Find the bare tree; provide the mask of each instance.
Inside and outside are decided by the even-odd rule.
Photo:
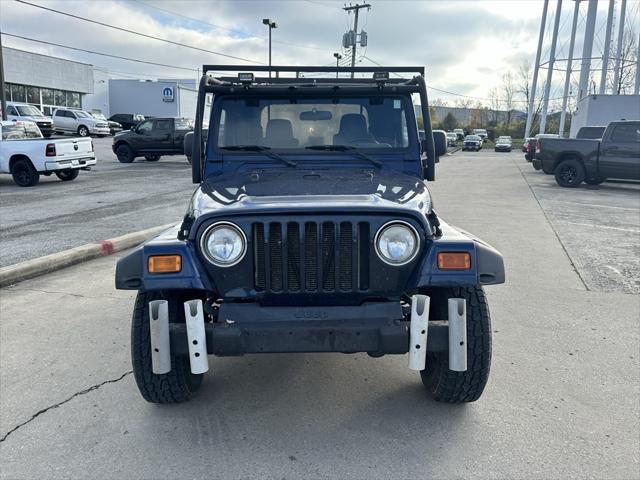
[[[615,94],[624,94],[632,92],[635,80],[635,74],[638,50],[636,45],[637,35],[636,30],[632,28],[626,30],[623,37],[622,50],[620,57],[620,65],[617,85],[613,85],[613,74],[609,75],[609,85]]]
[[[445,100],[441,98],[437,98],[429,102],[431,105],[435,106],[444,107],[448,106],[448,102]]]
[[[488,92],[488,96],[490,103],[490,107],[492,111],[493,115],[493,121],[497,123],[498,119],[498,113],[500,109],[500,95],[499,91],[497,87],[492,87]]]
[[[466,108],[466,109],[470,108],[473,104],[473,99],[465,97],[458,97],[455,101],[455,106],[459,108]]]
[[[532,77],[531,66],[526,60],[520,66],[518,70],[517,79],[517,92],[523,96],[526,103],[528,105],[530,100],[531,90]]]
[[[504,107],[506,111],[506,122],[508,128],[511,124],[512,118],[512,113],[514,106],[515,95],[517,90],[513,74],[509,69],[502,77],[502,102]]]

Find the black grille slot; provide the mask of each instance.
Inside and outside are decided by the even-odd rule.
[[[264,224],[253,224],[253,231],[254,246],[255,258],[255,270],[254,274],[255,278],[255,286],[257,290],[261,291],[265,290],[266,286],[265,261],[265,249]]]
[[[286,222],[255,223],[253,227],[254,265],[254,280],[256,290],[282,293],[295,292],[299,293],[306,292],[333,291],[348,292],[356,290],[367,290],[369,283],[369,246],[370,238],[368,222],[353,223],[348,221],[336,222],[332,221]]]
[[[305,289],[309,291],[315,291],[318,287],[318,244],[317,223],[307,222],[305,225],[305,238],[304,242],[305,246]]]
[[[339,288],[342,290],[352,290],[352,279],[353,237],[352,224],[348,222],[341,222],[340,227],[339,256]]]
[[[335,288],[335,240],[335,224],[331,222],[324,222],[322,225],[322,287],[325,290],[334,290]]]
[[[299,291],[301,286],[300,277],[300,252],[299,229],[299,225],[296,223],[288,223],[287,228],[287,277],[288,289],[294,291]]]
[[[283,283],[282,240],[281,223],[271,223],[269,226],[269,236],[270,272],[271,290],[276,291],[282,291],[283,287]]]

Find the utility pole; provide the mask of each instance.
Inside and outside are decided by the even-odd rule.
[[[350,5],[343,7],[343,11],[344,10],[348,12],[354,11],[354,30],[353,28],[354,36],[353,41],[351,46],[352,50],[351,67],[354,68],[355,66],[357,43],[358,43],[357,38],[359,10],[363,8],[371,9],[371,5],[367,3],[363,4]],[[354,78],[354,72],[352,69],[351,76],[351,78]],[[366,46],[366,39],[365,44],[360,46]],[[361,41],[362,43],[362,36]]]
[[[582,53],[582,60],[580,74],[578,96],[578,101],[588,95],[589,79],[591,68],[591,60],[597,11],[597,0],[589,0],[586,22]]]
[[[636,74],[635,78],[634,95],[638,95],[640,91],[640,34],[639,32],[638,45],[638,51],[636,57]]]
[[[336,58],[336,79],[338,78],[338,74],[339,62],[343,57],[341,54],[336,52],[332,55]]]
[[[606,84],[610,51],[611,38],[613,19],[614,14],[615,0],[609,0],[609,5],[605,37],[603,57],[601,75],[599,91],[599,94],[604,94],[606,90]]]
[[[566,114],[568,99],[571,73],[572,71],[573,55],[575,43],[575,38],[580,6],[580,0],[575,0],[570,43],[568,58],[563,96],[563,101],[559,126],[559,131],[558,133],[561,137],[564,136],[564,129],[566,118]]]
[[[269,32],[269,63],[268,61],[269,67],[269,78],[271,78],[272,74],[271,70],[272,60],[272,29],[277,28],[277,26],[276,22],[273,22],[268,18],[262,20],[262,23],[267,26],[268,26]]]
[[[2,43],[1,39],[2,35],[0,31],[0,104],[2,112],[1,120],[7,120],[6,105],[6,94],[4,76],[4,68],[2,48]]]
[[[562,7],[562,0],[557,0],[557,3],[555,17],[549,61],[547,67],[547,76],[543,98],[543,103],[540,124],[540,134],[545,133],[546,124],[550,91],[555,60],[555,54]]]
[[[534,68],[534,72],[529,99],[528,112],[525,130],[525,138],[529,137],[534,114],[534,108],[535,94],[537,86],[537,80],[539,68],[542,46],[544,38],[544,34],[549,0],[544,0],[543,12],[541,20],[538,44]]]
[[[623,45],[623,39],[625,27],[626,0],[622,0],[620,7],[620,15],[618,27],[618,34],[616,56],[613,85],[613,94],[619,94],[619,88],[618,84],[620,75],[620,67],[622,59],[621,60]]]

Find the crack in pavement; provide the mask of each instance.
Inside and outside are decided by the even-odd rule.
[[[532,186],[527,179],[518,162],[514,159],[512,161],[515,165],[525,183],[528,187],[532,196],[536,201],[548,224],[551,229],[568,259],[572,268],[587,291],[590,291],[590,289],[571,256],[554,225],[542,205]]]
[[[0,443],[4,442],[11,434],[34,420],[39,416],[51,410],[59,407],[67,403],[77,397],[98,389],[106,384],[119,382],[129,375],[133,373],[132,371],[127,371],[120,376],[114,379],[107,380],[101,383],[97,384],[75,393],[66,399],[60,402],[45,408],[35,413],[27,420],[19,424],[10,430],[0,439]]]
[[[107,299],[124,300],[127,301],[131,298],[114,296],[113,294],[109,294],[96,296],[91,296],[61,291],[49,291],[40,289],[20,287],[16,285],[11,287],[7,288],[8,291],[15,292],[32,292],[56,295],[65,295],[79,298],[92,299]]]

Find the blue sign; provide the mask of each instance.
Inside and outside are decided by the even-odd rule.
[[[174,100],[174,91],[172,87],[165,87],[163,90],[163,101],[166,102],[173,102]]]

